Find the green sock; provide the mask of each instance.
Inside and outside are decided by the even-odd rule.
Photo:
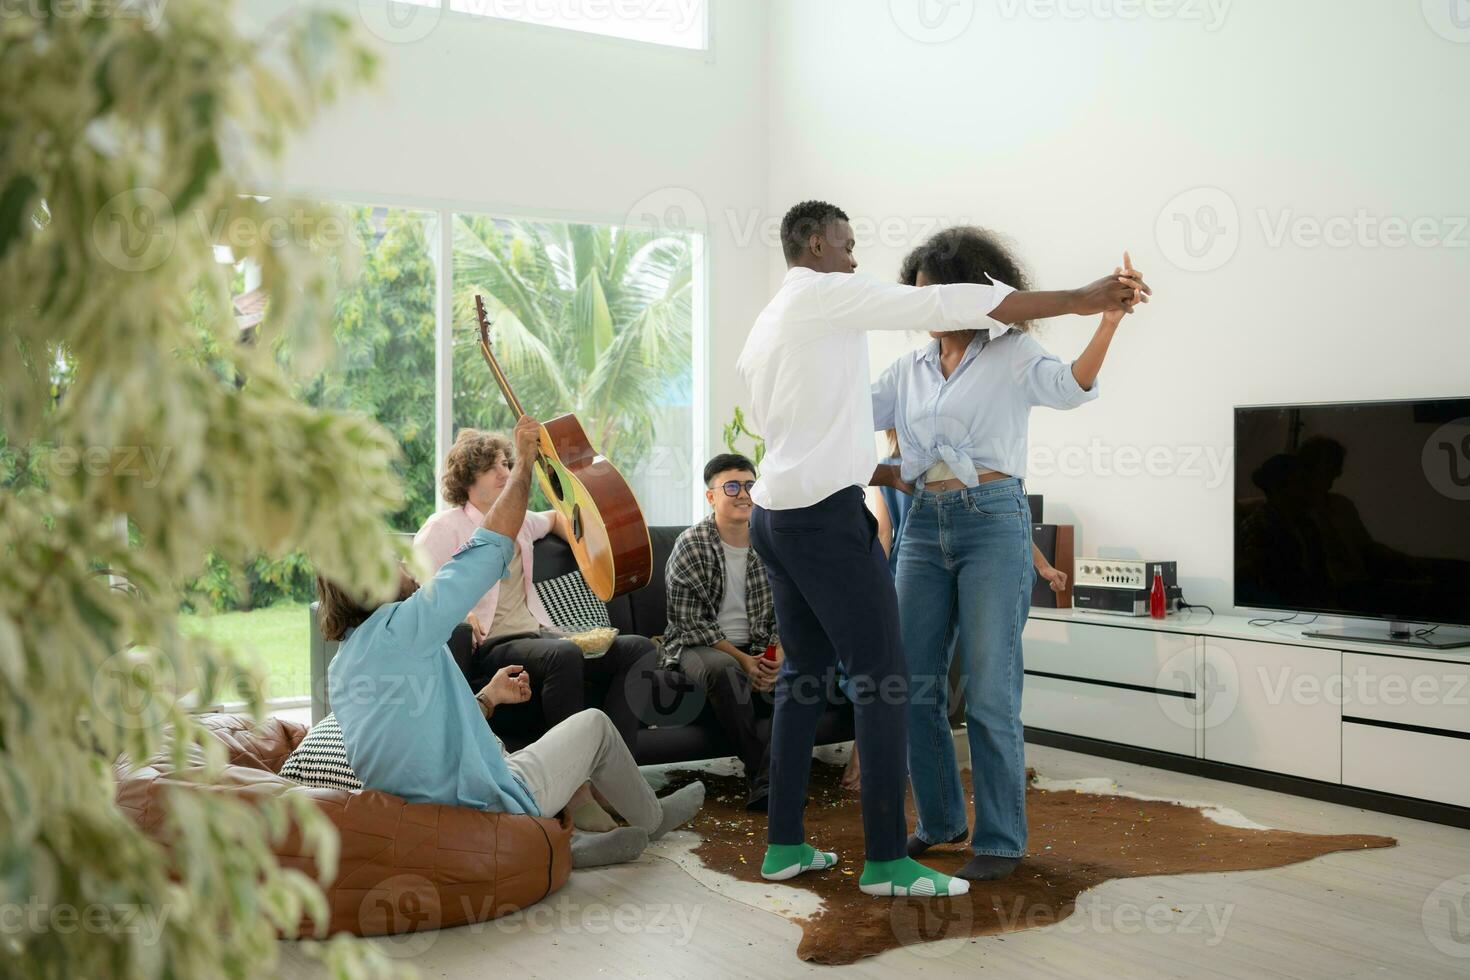
[[[761,876],[768,880],[787,880],[809,870],[822,870],[835,866],[837,859],[836,853],[819,851],[806,842],[795,845],[769,845],[762,865]]]
[[[929,868],[908,857],[890,861],[866,861],[859,883],[861,891],[869,895],[927,897],[952,896],[968,893],[969,883],[963,879],[955,878]]]

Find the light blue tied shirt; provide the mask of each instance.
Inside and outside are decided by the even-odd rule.
[[[978,485],[981,468],[1024,479],[1027,470],[1029,414],[1034,405],[1068,410],[1099,397],[1099,385],[1083,390],[1068,365],[1049,353],[1028,333],[1013,330],[978,332],[948,379],[941,373],[939,340],[899,357],[871,388],[876,430],[897,429],[903,479],[913,483],[939,461],[947,463],[957,479],[969,487]]]
[[[446,641],[482,596],[504,577],[514,553],[514,540],[481,527],[429,582],[406,600],[383,604],[343,642],[328,671],[328,690],[332,708],[341,727],[349,762],[364,785],[418,803],[433,803],[515,814],[542,815],[533,797],[510,770],[500,746],[448,648]]]

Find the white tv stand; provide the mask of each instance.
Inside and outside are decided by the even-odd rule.
[[[1304,625],[1252,627],[1247,618],[1186,611],[1162,621],[1065,610],[1033,609],[1024,634],[1025,689],[1022,716],[1031,741],[1466,827],[1470,821],[1470,649],[1436,651],[1303,636]]]

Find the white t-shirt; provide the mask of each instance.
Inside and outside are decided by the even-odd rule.
[[[886,283],[865,275],[817,272],[801,267],[790,269],[779,291],[758,318],[735,366],[752,395],[750,415],[755,429],[766,440],[766,451],[751,499],[765,510],[808,508],[848,486],[866,486],[877,464],[867,331],[947,331],[987,328],[996,337],[1010,328],[988,316],[1014,289],[1003,284],[955,284],[918,288]]]
[[[749,621],[746,604],[746,572],[749,548],[736,548],[721,540],[725,567],[725,588],[718,616],[718,625],[728,641],[742,650],[746,649],[750,641]]]

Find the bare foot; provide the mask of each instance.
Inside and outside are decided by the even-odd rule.
[[[858,750],[855,743],[851,755],[840,780],[840,785],[843,789],[855,792],[860,791],[860,783],[861,779]]]

